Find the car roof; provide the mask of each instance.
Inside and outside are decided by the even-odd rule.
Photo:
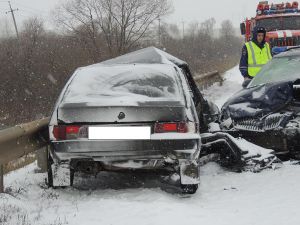
[[[99,63],[100,65],[104,65],[125,64],[140,64],[138,63],[145,64],[173,64],[180,67],[184,66],[188,66],[186,62],[171,55],[157,48],[153,47],[149,47],[147,48],[142,49],[120,56],[112,59]]]
[[[154,47],[150,47],[142,49],[127,54],[98,63],[78,68],[75,73],[75,76],[77,76],[79,72],[81,75],[85,71],[93,69],[93,70],[97,70],[101,71],[102,66],[107,70],[114,72],[114,67],[120,69],[120,68],[127,69],[131,66],[133,66],[137,69],[141,65],[145,68],[153,69],[154,68],[164,70],[163,68],[167,68],[166,64],[170,67],[188,67],[188,64],[184,61],[173,56],[166,52]]]
[[[152,71],[154,70],[165,74],[166,75],[173,76],[175,71],[174,65],[172,64],[147,64],[143,63],[131,64],[106,64],[98,63],[100,64],[96,64],[84,67],[78,68],[75,73],[75,78],[81,76],[88,78],[89,75],[97,73],[99,77],[100,76],[107,75],[107,77],[114,76],[119,73],[123,71],[132,71],[145,70]]]
[[[293,56],[300,56],[300,46],[293,46],[295,47],[291,47],[287,49],[288,50],[273,57],[275,58],[279,58]]]

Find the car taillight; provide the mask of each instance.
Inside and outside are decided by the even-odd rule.
[[[76,126],[70,125],[71,126],[58,125],[53,127],[53,135],[56,140],[68,140],[75,139],[79,138],[79,136],[81,128],[80,126]]]
[[[177,124],[175,123],[160,123],[162,124],[157,124],[156,128],[156,132],[158,133],[169,132],[177,132]]]
[[[154,133],[196,133],[197,131],[197,127],[195,123],[192,123],[180,122],[178,123],[156,123],[154,129]]]
[[[54,126],[53,129],[53,135],[56,140],[65,140],[66,138],[65,126]]]
[[[66,133],[67,135],[71,135],[76,134],[76,136],[79,132],[80,126],[66,126]]]

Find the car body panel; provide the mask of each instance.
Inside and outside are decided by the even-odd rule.
[[[257,86],[250,88],[244,89],[237,93],[232,97],[223,105],[222,110],[222,114],[226,113],[229,116],[233,119],[239,119],[246,118],[250,117],[250,118],[262,115],[266,115],[279,109],[283,107],[289,103],[293,100],[293,81],[286,81],[282,82],[266,84]]]
[[[117,106],[95,107],[72,104],[59,107],[58,114],[58,120],[63,122],[72,124],[73,123],[125,123],[134,122],[167,121],[171,118],[175,121],[183,121],[187,116],[185,112],[185,107],[176,105],[176,103],[172,104],[165,103],[167,105],[156,106],[158,105],[150,106]],[[124,113],[125,118],[119,118],[120,113]]]

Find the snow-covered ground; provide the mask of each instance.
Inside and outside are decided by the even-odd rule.
[[[179,195],[153,175],[146,176],[142,175],[105,173],[95,178],[75,178],[75,187],[57,190],[47,189],[44,182],[46,174],[34,174],[35,163],[5,176],[5,182],[7,194],[0,194],[0,224],[16,225],[20,224],[57,225],[61,224],[82,225],[98,224],[109,225],[164,225],[168,224],[177,225],[181,224],[198,225],[202,224],[213,225],[294,225],[299,223],[300,217],[298,208],[300,204],[300,166],[289,162],[274,170],[266,170],[260,173],[253,173],[249,172],[235,173],[224,170],[214,163],[206,164],[201,170],[201,184],[197,194],[189,197]],[[223,87],[214,86],[205,94],[220,105],[233,93],[241,87],[241,80],[236,67],[225,74],[226,80]]]
[[[224,82],[222,86],[218,84],[219,83],[215,84],[207,90],[203,91],[204,95],[210,100],[218,105],[219,108],[221,108],[223,104],[227,101],[227,99],[235,93],[242,89],[243,78],[240,73],[239,70],[238,66],[237,66],[232,69],[226,72],[224,76],[225,81]]]

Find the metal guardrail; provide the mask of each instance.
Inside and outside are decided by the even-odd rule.
[[[19,125],[6,129],[0,130],[0,193],[4,192],[4,188],[3,179],[4,173],[3,166],[11,161],[16,160],[28,154],[39,150],[48,145],[48,129],[49,118],[43,119],[28,123]]]
[[[200,90],[204,90],[208,88],[214,84],[217,83],[219,83],[221,86],[224,80],[218,71],[213,71],[208,73],[207,73],[195,76],[194,75],[194,80],[195,80],[197,84],[200,89]]]

